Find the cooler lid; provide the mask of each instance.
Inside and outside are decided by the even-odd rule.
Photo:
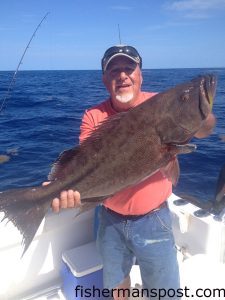
[[[62,257],[63,261],[66,263],[73,275],[77,277],[81,277],[97,271],[101,269],[103,266],[102,261],[97,249],[96,245],[96,241],[89,243],[63,252]]]

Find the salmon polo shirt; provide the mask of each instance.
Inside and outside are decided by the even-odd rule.
[[[161,205],[170,195],[172,192],[172,183],[163,175],[161,171],[158,171],[143,181],[137,184],[123,189],[116,193],[111,197],[104,200],[104,206],[118,213],[125,215],[141,215],[145,214]],[[112,107],[110,99],[107,100],[96,106],[85,111],[81,124],[80,143],[90,135],[97,127],[102,121],[117,113]],[[136,106],[155,95],[157,93],[141,92],[140,96],[135,103],[135,107]]]

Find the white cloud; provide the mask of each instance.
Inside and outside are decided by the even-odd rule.
[[[177,1],[177,0],[170,4],[170,8],[176,10],[180,11],[195,10],[200,11],[204,11],[212,9],[220,9],[222,5],[224,8],[225,6],[225,0],[185,0]]]
[[[212,16],[213,12],[218,11],[225,8],[225,0],[174,0],[176,1],[171,1],[167,2],[166,8],[170,10],[176,11],[182,13],[185,17],[199,19],[206,18],[210,16]]]

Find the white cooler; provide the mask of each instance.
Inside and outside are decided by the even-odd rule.
[[[96,247],[96,241],[65,251],[62,256],[63,263],[62,264],[61,272],[63,283],[62,290],[66,300],[85,299],[104,299],[101,292],[103,288],[103,267],[101,259]]]

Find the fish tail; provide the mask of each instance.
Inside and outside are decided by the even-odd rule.
[[[37,193],[37,190],[40,190],[42,188],[26,188],[22,189],[16,189],[0,192],[0,211],[4,212],[5,216],[2,220],[7,219],[13,223],[19,230],[23,237],[22,244],[24,246],[22,255],[23,256],[32,241],[35,234],[45,215],[49,208],[50,204],[49,200],[44,197],[42,193]]]

